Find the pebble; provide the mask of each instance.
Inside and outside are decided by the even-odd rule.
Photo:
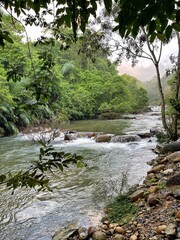
[[[102,222],[101,226],[97,227],[90,227],[88,230],[88,237],[87,234],[87,229],[82,229],[82,232],[78,231],[80,236],[75,236],[71,238],[67,238],[67,240],[78,240],[82,239],[91,240],[168,240],[172,239],[176,240],[180,240],[180,193],[179,176],[180,178],[179,170],[176,163],[174,163],[173,156],[172,154],[170,157],[166,159],[161,157],[156,157],[158,158],[151,163],[157,164],[149,171],[145,180],[142,187],[132,193],[130,196],[131,200],[135,202],[138,206],[139,210],[135,218],[127,223],[127,225],[116,223],[111,223],[108,219]],[[163,186],[160,188],[157,187],[163,182]],[[163,162],[167,162],[164,164],[159,164]],[[178,157],[180,157],[180,153]]]

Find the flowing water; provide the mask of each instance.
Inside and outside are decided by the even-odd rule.
[[[101,217],[103,212],[103,208],[107,200],[118,194],[120,190],[122,177],[125,172],[128,177],[128,186],[141,182],[149,167],[146,162],[150,160],[156,156],[152,151],[156,144],[155,138],[147,139],[143,139],[139,142],[123,143],[96,143],[93,139],[85,138],[81,138],[70,142],[65,142],[59,139],[53,142],[56,148],[82,155],[87,166],[81,169],[73,167],[63,173],[58,171],[53,175],[49,175],[51,183],[54,192],[42,192],[38,193],[33,190],[23,189],[17,189],[13,196],[11,191],[1,185],[0,194],[0,240],[50,240],[57,229],[62,229],[72,223],[83,226],[87,226],[92,224],[96,224]],[[94,131],[118,134],[133,134],[139,132],[147,132],[152,128],[161,127],[161,122],[158,115],[151,112],[141,115],[132,115],[136,119],[102,121],[104,120],[76,121],[65,128],[81,131]],[[15,172],[21,169],[26,169],[31,163],[38,156],[39,146],[31,141],[27,136],[20,135],[15,137],[0,138],[0,173],[11,171]]]

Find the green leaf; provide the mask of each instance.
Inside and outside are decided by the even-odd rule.
[[[11,43],[13,43],[13,40],[9,37],[7,31],[6,33],[2,33],[2,38],[8,42]]]
[[[6,175],[0,175],[0,183],[4,182],[5,178],[6,180]]]
[[[81,30],[84,34],[86,25],[85,21],[82,21],[80,27]]]
[[[40,154],[43,155],[44,155],[44,151],[43,148],[40,148]]]
[[[113,32],[115,32],[119,30],[119,25],[118,25],[113,28]]]
[[[165,34],[167,39],[169,39],[171,37],[172,31],[172,26],[169,25],[166,29]]]
[[[69,16],[70,15],[65,15],[64,18],[66,26],[69,28],[71,27],[71,20]]]
[[[80,161],[77,162],[77,167],[79,168],[83,168],[84,167],[84,163]]]
[[[177,9],[176,16],[176,21],[177,23],[180,22],[180,8],[178,11]]]
[[[63,172],[64,169],[62,164],[58,164],[59,169]]]
[[[62,15],[57,21],[58,26],[60,26],[64,24],[64,15]]]
[[[64,13],[65,9],[66,8],[59,8],[58,10],[57,8],[56,15],[56,16],[62,13]]]
[[[157,35],[155,34],[157,33],[153,33],[150,37],[150,42],[153,43]]]
[[[157,33],[157,36],[159,40],[164,41],[165,40],[165,36],[162,34],[161,33]]]
[[[176,23],[173,23],[172,26],[175,30],[179,32],[180,30],[180,24]]]
[[[112,8],[112,0],[106,0],[104,1],[105,7],[108,13],[110,13]]]
[[[152,20],[149,25],[149,34],[151,34],[155,31],[156,27],[156,21],[154,20]]]

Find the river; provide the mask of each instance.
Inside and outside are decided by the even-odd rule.
[[[119,193],[123,174],[126,174],[128,179],[127,185],[129,186],[141,182],[147,171],[150,167],[146,163],[156,156],[152,151],[156,144],[156,138],[144,139],[138,142],[120,143],[96,143],[94,139],[84,138],[80,138],[70,142],[65,142],[59,139],[53,142],[56,148],[82,155],[87,166],[81,169],[73,167],[63,173],[58,171],[53,175],[49,175],[53,192],[37,192],[32,189],[17,189],[13,196],[11,191],[1,186],[0,203],[0,240],[51,240],[53,235],[57,229],[62,229],[70,224],[85,226],[98,223],[103,213],[103,209],[107,201],[115,196]],[[79,131],[94,131],[118,134],[133,134],[139,132],[147,132],[152,128],[156,127],[161,128],[161,121],[157,112],[151,113],[133,115],[134,119],[104,120],[77,121],[65,127],[66,128]],[[38,155],[39,147],[37,143],[33,143],[28,136],[23,134],[13,137],[0,138],[0,173],[11,171],[15,172],[21,169],[26,169]]]

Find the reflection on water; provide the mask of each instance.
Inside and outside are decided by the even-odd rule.
[[[96,222],[100,219],[106,199],[113,196],[118,193],[122,177],[122,173],[128,172],[128,184],[134,184],[139,182],[150,167],[145,163],[156,155],[151,150],[155,145],[155,139],[151,138],[151,143],[144,139],[139,142],[127,143],[96,143],[93,139],[83,138],[70,142],[55,141],[54,144],[57,149],[62,149],[65,151],[75,152],[79,155],[83,155],[84,160],[87,164],[87,167],[80,169],[73,167],[63,173],[58,171],[53,174],[49,174],[51,181],[53,192],[42,192],[38,193],[33,190],[21,189],[16,191],[14,195],[11,195],[11,191],[2,188],[0,198],[1,209],[0,212],[0,240],[19,240],[28,240],[49,239],[57,229],[72,223],[83,226],[92,224],[92,222]],[[39,146],[29,141],[25,141],[23,136],[0,139],[0,168],[1,173],[11,170],[16,171],[20,169],[25,169],[30,165],[32,160],[37,157]],[[156,126],[160,126],[160,121],[158,117],[148,114],[144,115],[136,115],[136,119],[127,120],[99,121],[81,121],[74,123],[68,128],[83,131],[101,131],[111,133],[115,133],[116,125],[118,130],[116,134],[129,132],[133,133],[141,130],[145,131]],[[103,128],[96,127],[102,124]]]

